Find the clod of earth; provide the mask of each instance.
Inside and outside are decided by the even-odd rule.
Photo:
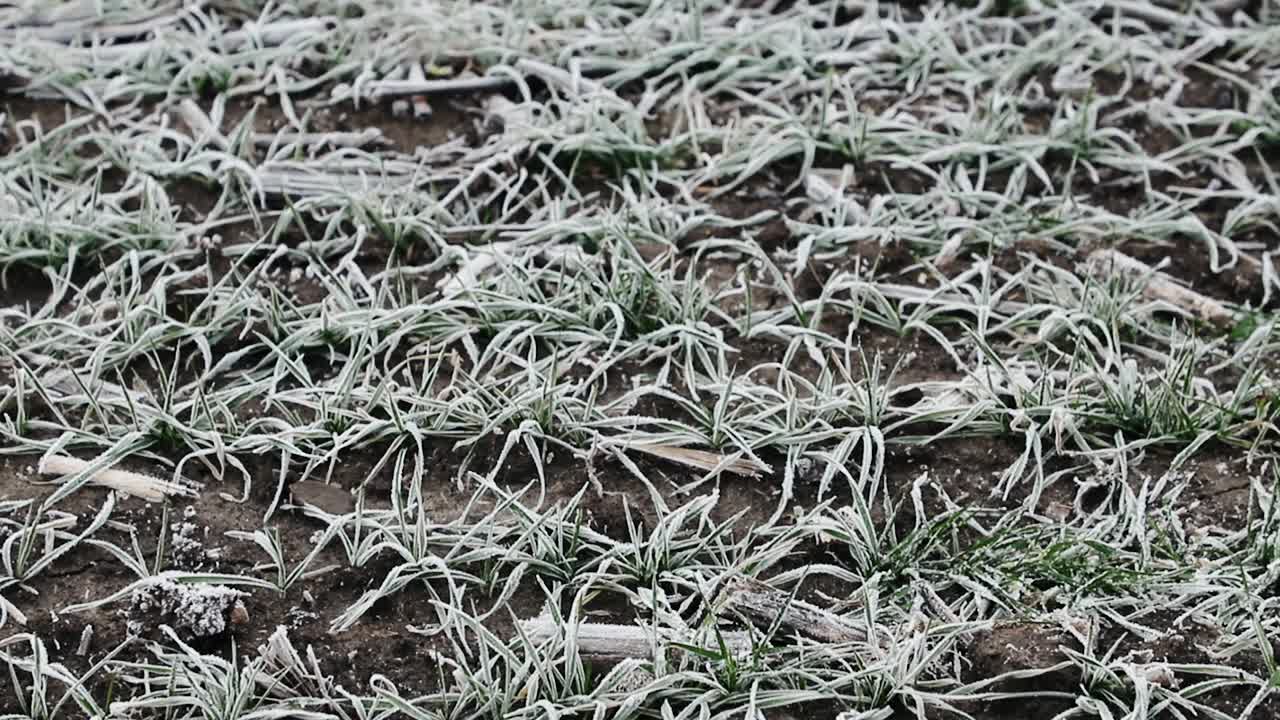
[[[145,584],[135,589],[131,597],[128,615],[130,624],[143,631],[155,628],[162,624],[170,625],[181,637],[202,638],[219,636],[228,630],[228,625],[242,625],[248,622],[249,616],[243,600],[248,594],[225,586],[210,584],[191,584],[162,579],[156,582]]]

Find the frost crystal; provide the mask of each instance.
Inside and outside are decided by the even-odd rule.
[[[196,637],[207,637],[219,635],[225,632],[229,612],[239,599],[247,594],[221,585],[201,585],[181,584],[166,580],[139,588],[132,595],[130,613],[131,620],[146,617],[170,624],[177,632]]]

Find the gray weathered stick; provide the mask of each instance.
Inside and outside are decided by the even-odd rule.
[[[652,657],[655,646],[665,650],[674,642],[686,642],[693,645],[691,639],[654,638],[651,632],[639,626],[596,623],[582,623],[576,627],[576,641],[580,654],[597,661],[614,662],[629,658],[646,659]],[[523,625],[527,638],[536,644],[546,641],[558,635],[560,631],[556,622],[549,617],[540,616],[525,621]],[[734,652],[745,651],[751,649],[751,632],[733,631],[722,634],[726,646]]]
[[[769,468],[760,466],[748,458],[743,458],[727,461],[728,456],[706,451],[661,444],[643,444],[638,443],[625,445],[626,449],[638,451],[659,458],[709,472],[718,468],[722,471],[749,477],[758,477],[763,470],[768,472]]]
[[[429,175],[425,173],[402,172],[389,161],[382,164],[383,168],[355,165],[338,162],[321,162],[313,164],[290,162],[269,162],[258,166],[254,181],[267,195],[302,197],[350,193],[357,194],[369,191],[390,191],[407,189],[435,183],[449,183],[455,179],[446,175]]]
[[[247,23],[242,30],[233,31],[225,34],[222,39],[225,47],[234,50],[257,43],[264,47],[279,46],[294,37],[300,37],[328,32],[336,23],[336,18],[329,16],[281,20],[265,23]]]
[[[1091,252],[1086,261],[1086,268],[1089,273],[1097,275],[1110,271],[1134,279],[1145,280],[1144,295],[1150,299],[1166,302],[1202,320],[1221,327],[1231,324],[1234,315],[1225,305],[1218,301],[1179,284],[1165,273],[1156,270],[1145,263],[1113,249],[1102,249]]]
[[[366,94],[371,100],[401,96],[423,95],[449,93],[462,93],[480,90],[490,90],[502,88],[513,84],[513,78],[506,76],[487,76],[483,77],[430,80],[402,80],[394,79],[371,81],[365,85]]]
[[[380,130],[374,126],[360,131],[349,131],[290,133],[286,132],[276,133],[253,133],[252,140],[255,145],[262,146],[298,144],[308,146],[326,145],[333,147],[362,147],[368,145],[385,145],[390,143]]]
[[[777,622],[781,628],[821,642],[830,643],[865,642],[868,636],[864,628],[837,614],[805,602],[793,599],[790,594],[753,579],[742,577],[730,581],[721,593],[717,606],[721,613],[728,611],[738,614],[759,627],[767,629]]]

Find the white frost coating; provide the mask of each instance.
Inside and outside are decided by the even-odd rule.
[[[167,579],[135,589],[131,599],[130,616],[160,616],[176,630],[197,637],[208,637],[222,634],[226,629],[229,615],[245,593],[221,585],[201,584],[182,584]]]
[[[208,559],[208,554],[205,549],[200,529],[195,523],[188,521],[173,524],[170,536],[171,555],[176,566],[187,570],[198,570],[202,568]]]
[[[98,471],[90,477],[90,482],[151,502],[159,502],[170,496],[196,497],[196,493],[192,488],[148,475],[110,468],[106,468]],[[42,457],[38,469],[40,474],[59,475],[65,476],[81,472],[90,466],[90,462],[67,456],[55,456]]]

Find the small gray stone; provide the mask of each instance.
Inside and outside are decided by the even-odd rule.
[[[339,486],[308,480],[304,480],[293,483],[290,488],[294,503],[300,505],[304,504],[313,506],[327,513],[336,515],[345,514],[353,511],[355,507],[355,501],[350,492]]]

